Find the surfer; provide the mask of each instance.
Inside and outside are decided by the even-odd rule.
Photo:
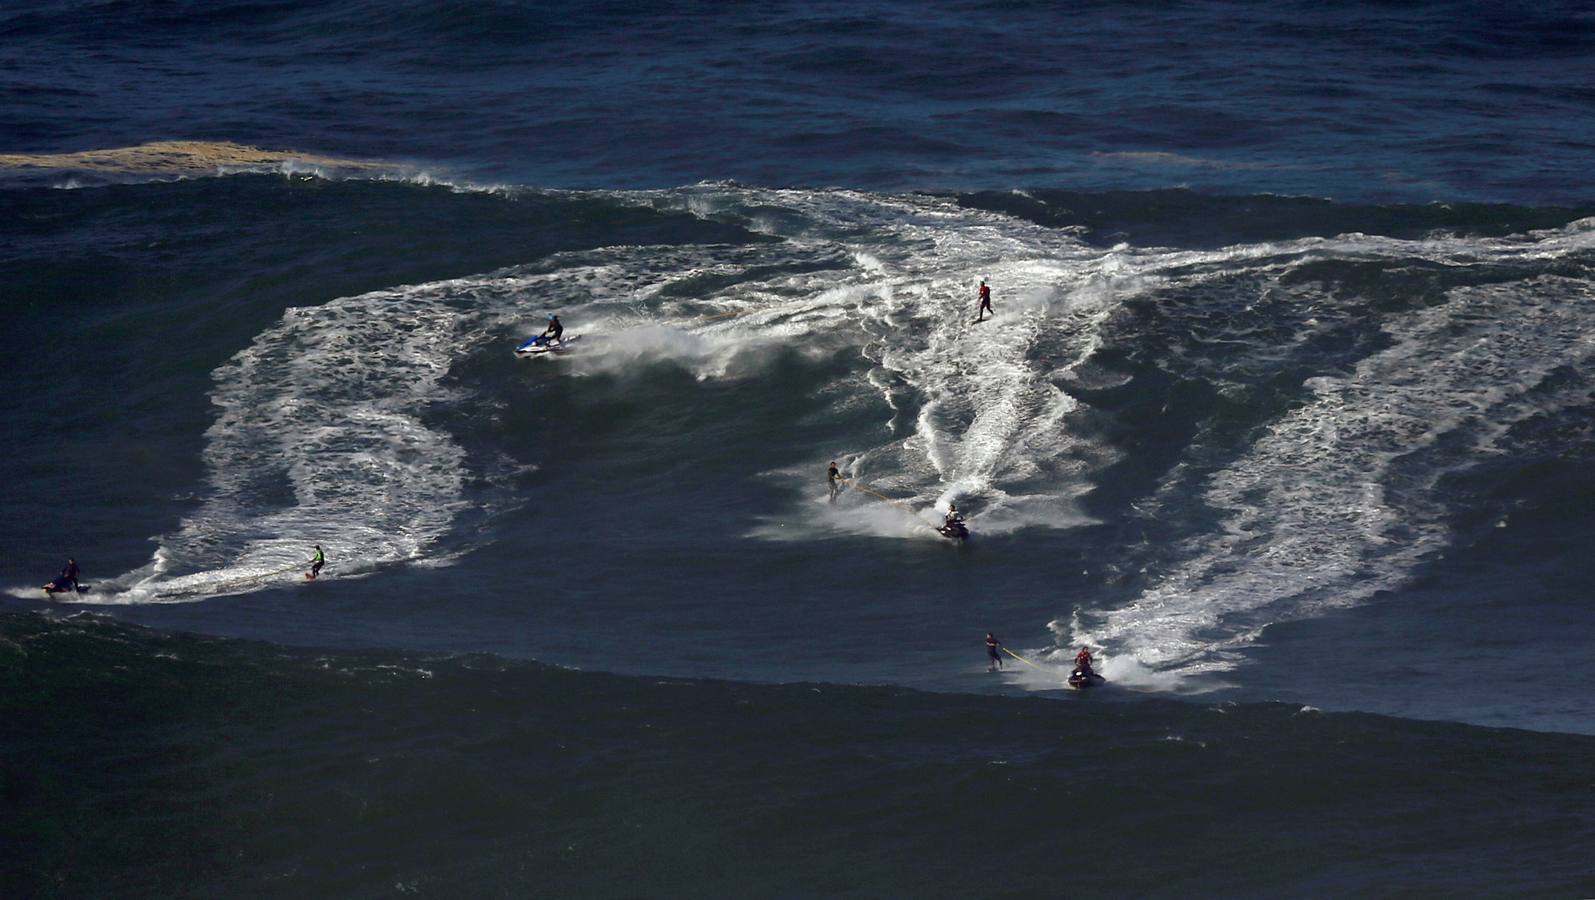
[[[841,489],[842,483],[842,478],[837,464],[834,460],[830,462],[827,473],[827,478],[830,495],[830,499],[833,503]]]
[[[319,576],[319,572],[325,563],[325,556],[320,545],[315,545],[315,552],[311,562],[311,570],[307,575],[308,580],[314,580]]]
[[[553,341],[558,342],[562,340],[563,327],[557,315],[551,315],[548,320],[549,324],[541,336],[544,337],[550,337]]]
[[[977,322],[983,321],[985,313],[989,311],[995,316],[994,310],[991,304],[991,292],[989,287],[983,279],[978,289],[979,304]]]
[[[995,638],[993,634],[988,632],[985,637],[985,641],[989,658],[988,671],[996,671],[1003,668],[1003,661],[999,652],[1001,645],[999,640]]]

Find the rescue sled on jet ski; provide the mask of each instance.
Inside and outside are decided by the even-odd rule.
[[[551,355],[561,355],[568,352],[580,336],[576,335],[566,338],[558,339],[545,335],[540,335],[528,339],[517,346],[514,352],[517,357],[527,357]]]
[[[1105,678],[1095,672],[1089,665],[1075,666],[1068,679],[1068,684],[1073,688],[1081,690],[1099,686],[1105,683]]]

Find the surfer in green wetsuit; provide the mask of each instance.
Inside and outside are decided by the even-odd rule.
[[[311,562],[311,570],[307,575],[307,579],[314,580],[319,576],[319,572],[325,563],[325,556],[320,545],[315,545],[315,552]]]

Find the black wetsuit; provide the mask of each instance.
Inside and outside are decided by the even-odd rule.
[[[61,578],[64,583],[68,583],[74,591],[81,591],[78,581],[79,569],[75,561],[69,561],[63,569],[61,574]]]
[[[325,557],[323,552],[318,548],[312,560],[311,571],[312,578],[319,576],[319,572],[325,563]]]
[[[1002,667],[1002,659],[999,653],[1000,642],[993,637],[988,637],[986,641],[989,656],[993,664],[998,667]]]
[[[550,323],[544,334],[550,337],[554,341],[560,341],[562,337],[563,327],[556,317],[550,321]]]

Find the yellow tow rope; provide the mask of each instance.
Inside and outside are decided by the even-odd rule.
[[[1006,646],[1002,647],[1004,652],[1016,659],[1039,670],[1048,671],[1048,668],[1038,664],[1010,650]]]

